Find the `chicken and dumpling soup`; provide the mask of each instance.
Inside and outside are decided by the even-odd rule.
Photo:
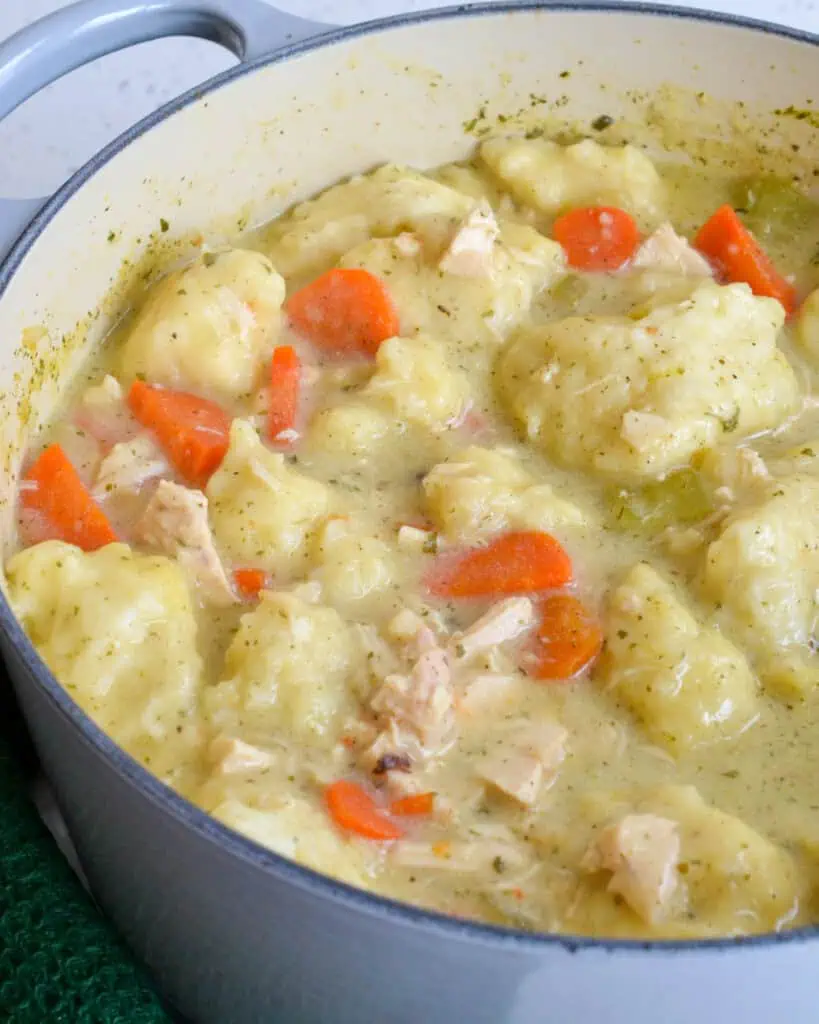
[[[819,363],[818,206],[790,182],[654,163],[640,149],[509,137],[483,141],[471,162],[423,173],[390,165],[329,188],[230,249],[208,251],[156,282],[124,322],[29,458],[19,492],[19,546],[5,566],[13,607],[56,678],[97,723],[147,768],[219,820],[279,854],[356,886],[459,916],[542,931],[599,936],[682,938],[760,933],[818,921],[819,845],[819,416],[811,390]]]

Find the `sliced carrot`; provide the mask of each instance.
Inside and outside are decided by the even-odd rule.
[[[746,282],[756,295],[771,297],[779,300],[789,314],[794,311],[796,304],[796,290],[778,271],[770,259],[742,222],[734,209],[726,204],[719,208],[700,229],[694,241],[694,246],[710,261],[721,278],[729,283]]]
[[[391,803],[390,808],[391,813],[398,816],[416,816],[427,815],[432,812],[434,805],[434,793],[430,792],[414,794],[397,799]]]
[[[197,486],[203,486],[221,463],[228,449],[231,417],[214,402],[189,393],[158,387],[136,380],[128,393],[128,404],[135,418],[144,426],[151,430],[177,470],[186,481]]]
[[[52,444],[45,449],[24,475],[20,493],[20,501],[23,508],[38,514],[50,536],[61,539],[86,551],[93,551],[118,539],[106,515],[93,499],[60,445]]]
[[[257,599],[261,590],[265,589],[269,584],[268,574],[264,570],[249,568],[234,569],[233,576],[234,584],[242,597],[247,600]]]
[[[621,267],[634,253],[640,241],[639,229],[631,216],[620,208],[599,206],[573,209],[557,218],[553,225],[552,234],[566,252],[568,262],[571,267],[586,271],[611,271]]]
[[[547,598],[541,603],[539,625],[532,646],[525,654],[523,666],[528,674],[538,679],[551,680],[569,679],[588,666],[597,656],[601,650],[603,639],[600,626],[582,602],[571,594],[557,594]]]
[[[383,341],[399,333],[398,317],[387,289],[380,279],[366,270],[358,268],[341,268],[328,271],[295,293],[287,302],[285,307],[292,325],[301,335],[321,349],[338,354],[352,354],[361,353],[373,356]]]
[[[275,441],[283,431],[292,430],[296,422],[301,385],[301,364],[295,349],[290,346],[282,346],[275,349],[271,361],[270,380],[268,390],[269,399],[268,422],[267,426],[270,439]]]
[[[539,591],[564,585],[572,579],[572,566],[570,558],[558,541],[549,534],[532,531],[517,531],[503,534],[490,541],[487,545],[460,553],[438,556],[426,579],[426,584],[431,593],[439,597],[458,598],[485,597]]]
[[[332,818],[338,826],[365,838],[384,841],[399,839],[403,834],[403,830],[376,806],[374,801],[360,785],[347,780],[338,780],[325,788],[325,801]]]

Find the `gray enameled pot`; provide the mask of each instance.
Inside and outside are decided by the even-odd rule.
[[[768,25],[644,4],[564,3],[462,8],[333,31],[275,11],[261,0],[88,0],[34,25],[0,46],[0,117],[49,81],[104,53],[162,35],[191,34],[223,42],[241,59],[240,65],[155,113],[104,150],[48,200],[0,203],[5,259],[0,271],[0,523],[4,542],[10,535],[17,472],[27,439],[51,413],[71,372],[104,335],[116,310],[105,302],[125,258],[138,259],[163,217],[181,238],[186,232],[266,217],[343,176],[387,160],[423,167],[466,155],[478,107],[484,118],[527,110],[536,95],[590,123],[598,113],[629,116],[666,83],[762,111],[760,120],[817,157],[811,118],[778,124],[774,110],[806,108],[819,91],[817,39]],[[819,1017],[819,945],[814,928],[774,937],[659,945],[537,936],[456,920],[369,896],[294,865],[225,829],[156,781],[103,735],[62,690],[36,654],[3,597],[0,601],[0,639],[17,695],[94,893],[171,1000],[190,1020],[204,1024],[364,1024],[453,1024],[584,1024],[723,1024],[813,1024]]]

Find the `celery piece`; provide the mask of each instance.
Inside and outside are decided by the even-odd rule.
[[[708,515],[711,509],[710,504],[697,472],[691,469],[684,469],[673,473],[661,481],[653,481],[635,489],[618,488],[610,491],[608,503],[610,525],[619,530],[654,535],[671,525],[688,525],[696,522]]]

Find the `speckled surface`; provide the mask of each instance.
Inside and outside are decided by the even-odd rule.
[[[0,127],[0,195],[15,197],[47,194],[111,138],[162,103],[230,65],[235,59],[213,43],[177,39],[153,42],[105,58],[64,78],[16,111]],[[333,24],[346,24],[404,12],[444,6],[455,0],[283,0],[277,6],[302,16]],[[779,22],[819,33],[819,0],[720,0],[711,4],[689,0],[675,0],[680,6],[703,7]],[[0,0],[0,38],[9,35],[24,25],[65,5],[64,0],[28,0],[24,3]]]

